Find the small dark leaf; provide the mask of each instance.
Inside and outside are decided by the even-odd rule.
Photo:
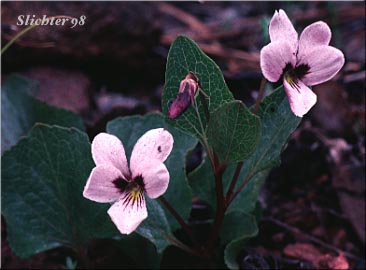
[[[33,125],[38,122],[42,123],[51,124],[67,127],[74,127],[84,131],[82,120],[78,115],[63,109],[52,107],[30,96],[33,92],[38,87],[36,82],[17,75],[12,75],[7,78],[2,87],[1,100],[1,131],[2,135],[1,140],[1,147],[3,151],[16,144],[20,137],[26,135]]]

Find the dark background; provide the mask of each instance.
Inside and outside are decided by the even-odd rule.
[[[262,78],[259,65],[259,50],[269,42],[267,25],[276,9],[283,8],[299,32],[311,23],[323,19],[332,29],[331,45],[341,49],[345,55],[346,63],[337,76],[328,82],[313,88],[318,97],[317,105],[304,117],[298,129],[294,132],[282,157],[282,165],[272,172],[263,189],[260,198],[263,214],[259,235],[247,244],[238,258],[242,268],[251,269],[284,269],[329,268],[338,269],[346,266],[351,269],[364,268],[365,244],[365,2],[138,2],[1,2],[2,47],[25,26],[16,26],[18,15],[66,15],[74,17],[86,16],[86,24],[70,29],[70,25],[63,26],[44,26],[33,29],[22,37],[4,53],[1,64],[3,81],[11,73],[16,72],[39,81],[41,85],[35,97],[52,105],[68,109],[80,114],[83,118],[90,138],[104,130],[106,122],[118,116],[141,114],[152,111],[160,111],[160,102],[164,79],[166,59],[170,44],[179,33],[192,38],[222,69],[227,83],[237,99],[241,99],[249,106],[253,104]],[[42,253],[27,259],[19,259],[11,252],[6,239],[6,224],[2,218],[2,267],[7,268],[56,268],[65,267],[65,258],[74,256],[70,250],[61,248]],[[95,267],[124,267],[131,263],[119,253],[97,242],[89,247]],[[163,266],[196,267],[195,261],[171,247],[163,256]],[[192,212],[192,219],[204,219],[204,212]],[[193,160],[190,169],[198,164]]]

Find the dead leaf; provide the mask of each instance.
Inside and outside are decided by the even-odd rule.
[[[337,257],[330,254],[322,254],[316,247],[311,244],[305,243],[296,243],[287,245],[283,251],[285,255],[294,258],[301,260],[305,260],[310,262],[319,269],[349,269],[349,265],[347,260],[343,254],[341,254]]]

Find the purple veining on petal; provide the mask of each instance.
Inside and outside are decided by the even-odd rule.
[[[112,181],[112,182],[116,188],[120,191],[121,195],[126,189],[126,188],[128,185],[129,184],[126,180],[121,177],[119,178],[118,178]]]

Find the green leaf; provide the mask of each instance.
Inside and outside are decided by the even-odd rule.
[[[257,147],[252,155],[243,164],[238,180],[237,188],[244,179],[249,179],[248,183],[242,191],[236,197],[229,207],[229,211],[237,210],[241,210],[249,213],[253,211],[261,187],[271,169],[275,166],[279,164],[281,152],[291,134],[296,128],[301,120],[292,113],[286,96],[282,88],[275,91],[262,102],[258,112],[261,122],[261,136]],[[215,185],[214,176],[207,158],[200,166],[189,175],[189,182],[195,195],[209,203],[213,209],[216,205],[216,199],[214,195]],[[223,176],[224,189],[227,190],[236,168],[236,163],[232,162],[228,166]]]
[[[108,204],[96,203],[86,199],[82,195],[83,189],[91,170],[95,166],[91,156],[91,147],[87,135],[75,128],[65,128],[38,124],[30,131],[28,136],[20,140],[11,150],[4,152],[2,159],[2,211],[7,223],[9,243],[14,252],[19,256],[23,258],[39,252],[63,245],[75,248],[86,244],[90,239],[98,237],[111,237],[119,233],[107,214]]]
[[[168,107],[171,100],[175,99],[178,93],[180,83],[191,70],[198,78],[204,91],[209,97],[207,101],[209,111],[212,112],[224,103],[232,101],[233,97],[225,83],[222,73],[217,65],[205,54],[201,50],[192,40],[184,36],[178,36],[172,44],[168,55],[165,79],[165,85],[162,98],[162,109],[163,113],[166,117],[168,123],[201,139],[203,131],[200,124],[194,108],[191,105],[182,115],[175,119],[170,119],[167,115]],[[206,127],[206,120],[202,104],[200,99],[198,97],[195,101],[198,107],[204,130]]]
[[[77,263],[77,261],[73,261],[71,257],[70,259],[69,255],[66,259],[66,269],[68,269],[72,270],[76,269],[78,261]]]
[[[262,123],[262,135],[257,148],[250,159],[246,160],[241,171],[240,179],[251,179],[252,184],[257,187],[256,188],[258,194],[259,190],[268,174],[272,168],[280,164],[280,155],[293,131],[297,128],[302,119],[294,115],[290,108],[287,97],[282,87],[280,87],[264,100],[259,108],[258,115],[261,119]],[[250,193],[250,182],[241,193],[240,192],[229,208],[231,209],[242,209],[242,206],[249,204],[254,208],[255,206],[255,202],[248,202],[248,193]]]
[[[174,141],[173,149],[166,161],[164,162],[170,174],[170,181],[167,192],[163,195],[182,217],[184,220],[188,219],[192,203],[192,192],[187,182],[185,168],[185,159],[188,152],[193,149],[197,142],[197,140],[190,136],[166,124],[162,115],[154,113],[143,116],[134,116],[115,119],[107,124],[107,132],[117,136],[124,144],[128,159],[137,140],[146,132],[150,129],[164,127],[173,135]],[[166,217],[173,231],[180,226],[164,206],[164,211],[166,211]]]
[[[240,269],[240,267],[238,263],[237,262],[238,253],[243,249],[243,246],[247,240],[246,238],[241,239],[239,238],[229,243],[226,247],[224,251],[224,257],[225,263],[229,269]]]
[[[258,232],[257,222],[255,216],[254,216],[243,211],[231,211],[233,212],[226,213],[224,219],[220,232],[220,238],[223,244],[227,244],[229,242],[239,238],[247,238],[255,236]]]
[[[223,244],[227,244],[225,248],[224,255],[225,262],[227,266],[231,269],[239,269],[239,265],[237,263],[237,256],[239,251],[243,248],[243,244],[250,238],[256,236],[258,232],[257,222],[255,217],[242,211],[233,211],[225,215],[224,219],[220,233],[220,238]]]
[[[157,248],[157,252],[161,254],[165,248],[172,244],[170,240],[174,238],[172,235],[170,224],[169,224],[164,211],[157,201],[149,199],[148,196],[145,196],[147,207],[149,217],[143,221],[136,230],[137,233],[146,238],[150,240]]]
[[[236,101],[224,104],[217,109],[212,115],[207,130],[207,136],[210,144],[218,155],[221,162],[226,163],[230,161],[241,161],[247,159],[254,151],[258,143],[261,129],[260,126],[260,121],[258,117],[251,113],[241,101]]]
[[[208,203],[211,208],[216,209],[216,191],[215,180],[213,170],[210,162],[207,156],[204,161],[194,170],[188,176],[189,183],[192,189],[194,196],[196,196],[200,199]],[[231,171],[229,167],[225,170],[224,175],[227,171]],[[223,181],[224,184],[228,181]],[[222,177],[225,179],[225,176]]]
[[[30,96],[34,92],[38,86],[36,82],[17,75],[12,75],[7,78],[2,87],[1,104],[1,119],[2,123],[1,128],[2,132],[1,143],[2,152],[7,149],[16,144],[20,137],[26,135],[33,125],[37,122],[68,127],[74,127],[84,131],[82,119],[74,113],[61,109],[50,106]]]

